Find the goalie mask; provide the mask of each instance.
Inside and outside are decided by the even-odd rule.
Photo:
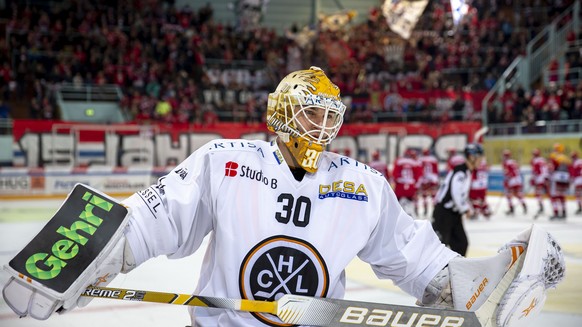
[[[283,78],[274,92],[269,94],[267,110],[267,125],[270,130],[278,134],[300,166],[308,172],[312,173],[317,170],[320,155],[328,144],[335,138],[343,122],[343,117],[346,107],[341,101],[339,88],[330,80],[320,68],[312,66],[307,70],[296,71]]]

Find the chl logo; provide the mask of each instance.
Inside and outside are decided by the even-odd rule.
[[[264,240],[249,251],[241,265],[239,277],[241,295],[243,299],[266,300],[272,301],[278,299],[285,294],[291,294],[320,297],[325,297],[329,287],[329,275],[326,264],[321,256],[313,246],[306,241],[285,236],[279,235]],[[281,326],[282,322],[276,317],[269,315],[252,313],[257,319],[271,326]]]
[[[237,174],[237,170],[239,166],[238,163],[231,161],[230,161],[226,163],[225,168],[225,176],[230,177],[235,177]]]

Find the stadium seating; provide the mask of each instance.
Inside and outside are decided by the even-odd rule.
[[[122,92],[121,111],[140,121],[191,122],[203,124],[214,121],[259,122],[264,118],[266,96],[280,77],[296,67],[318,65],[329,71],[352,110],[346,119],[353,122],[481,120],[481,100],[516,56],[523,54],[529,40],[575,1],[541,1],[534,6],[530,1],[479,1],[471,2],[472,8],[457,27],[451,26],[447,1],[430,1],[411,38],[405,41],[392,32],[376,6],[358,14],[367,18],[334,30],[321,30],[305,44],[296,37],[306,30],[301,26],[290,26],[284,34],[266,26],[244,32],[223,19],[216,21],[213,16],[214,8],[209,4],[193,9],[189,7],[177,8],[164,1],[150,1],[156,6],[146,6],[141,2],[123,2],[119,4],[62,1],[51,6],[41,3],[10,2],[3,12],[7,22],[4,26],[7,46],[0,71],[3,97],[11,104],[13,118],[51,119],[68,117],[56,95],[63,83],[117,86]],[[490,123],[512,123],[525,121],[581,119],[580,103],[582,94],[580,53],[573,50],[556,59],[552,66],[539,68],[547,72],[543,78],[554,81],[549,88],[540,83],[532,93],[517,89],[507,92],[486,109]],[[569,39],[573,49],[580,49],[580,34],[572,34]],[[171,106],[170,112],[155,110],[167,105]]]

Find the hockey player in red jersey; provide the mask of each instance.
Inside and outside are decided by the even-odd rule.
[[[549,194],[548,190],[549,174],[548,168],[548,164],[545,158],[541,154],[540,150],[536,148],[532,152],[532,158],[530,162],[532,173],[530,184],[534,190],[534,194],[539,206],[538,211],[533,218],[536,219],[542,214],[544,210],[543,199],[544,194]]]
[[[571,160],[564,152],[564,145],[560,143],[556,143],[553,147],[553,151],[550,155],[550,195],[553,211],[553,216],[550,217],[551,220],[562,219],[566,219],[566,209],[565,196],[569,188],[570,182]]]
[[[438,161],[436,157],[430,153],[430,149],[423,149],[423,153],[419,160],[422,170],[422,174],[419,181],[419,190],[420,200],[422,201],[423,211],[424,216],[428,216],[428,206],[429,202],[434,206],[434,198],[438,189],[439,184]]]
[[[369,166],[379,172],[383,175],[388,179],[389,178],[388,167],[385,161],[381,160],[380,152],[377,150],[372,153],[372,159],[368,164]]]
[[[487,220],[491,215],[491,214],[486,198],[487,191],[488,185],[489,168],[486,161],[485,157],[481,157],[481,159],[476,163],[476,167],[472,171],[472,176],[470,189],[469,194],[469,199],[472,206],[474,210],[473,212],[473,216],[468,218],[475,219],[478,217],[478,214],[482,214]]]
[[[344,156],[349,157],[351,157],[351,150],[350,148],[346,148],[343,150]]]
[[[407,149],[402,157],[397,158],[394,164],[393,172],[391,177],[393,181],[395,195],[403,207],[407,208],[411,202],[414,206],[414,212],[417,217],[418,215],[418,209],[416,201],[417,185],[421,175],[421,166],[416,157],[416,152],[411,149]]]
[[[506,214],[509,215],[514,215],[514,208],[512,200],[513,196],[517,198],[521,205],[525,215],[527,212],[527,206],[524,200],[523,195],[523,183],[520,171],[519,163],[511,157],[511,150],[505,149],[503,152],[503,161],[502,165],[504,174],[504,185],[505,193],[508,203],[509,208]]]
[[[571,179],[573,182],[573,188],[578,208],[577,209],[576,214],[581,215],[582,213],[582,158],[579,158],[579,154],[575,151],[571,153],[572,162],[571,175]]]

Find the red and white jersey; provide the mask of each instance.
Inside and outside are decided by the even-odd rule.
[[[520,167],[516,160],[509,158],[504,160],[502,166],[504,174],[504,184],[509,187],[514,187],[522,185],[522,180],[520,172]]]
[[[573,185],[576,187],[582,187],[582,158],[578,158],[573,162],[571,172],[571,177],[573,181]]]
[[[544,157],[539,156],[532,158],[531,163],[533,185],[539,185],[544,184],[549,177],[549,173],[548,164]]]
[[[462,164],[465,163],[465,157],[459,154],[455,154],[448,158],[447,162],[447,166],[448,170],[452,170],[454,167]]]
[[[472,176],[470,190],[487,190],[488,186],[489,168],[485,159],[483,158],[477,167],[472,172]]]
[[[386,163],[386,162],[379,160],[375,160],[368,163],[369,166],[379,172],[387,178],[389,177],[388,167]]]
[[[123,202],[132,212],[125,236],[138,265],[155,256],[165,255],[170,258],[181,258],[194,254],[207,239],[207,246],[200,273],[192,270],[192,279],[198,278],[195,295],[262,300],[274,300],[283,293],[320,297],[343,298],[345,291],[346,279],[345,268],[356,256],[369,263],[378,277],[389,279],[412,296],[422,298],[426,285],[456,254],[440,242],[428,221],[415,220],[404,212],[386,179],[367,165],[350,158],[326,151],[321,153],[318,172],[305,174],[301,181],[297,181],[275,142],[218,139],[203,145],[169,173],[159,179],[157,184],[134,194]],[[271,315],[190,306],[193,326],[250,326],[283,325],[279,319]]]
[[[419,161],[411,158],[405,157],[401,157],[396,159],[394,163],[394,167],[392,175],[392,179],[396,185],[402,185],[407,187],[415,187],[420,178],[422,174],[422,167]]]
[[[438,161],[436,157],[432,155],[423,155],[418,159],[421,165],[422,173],[420,180],[421,184],[438,184],[439,180],[438,167]]]

